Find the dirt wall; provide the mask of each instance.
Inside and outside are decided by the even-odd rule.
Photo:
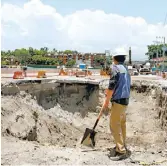
[[[99,102],[99,90],[98,85],[91,84],[77,83],[62,83],[48,82],[34,81],[36,82],[16,83],[18,84],[10,83],[12,84],[3,85],[2,88],[1,94],[4,95],[16,95],[23,91],[33,96],[31,97],[35,99],[36,99],[39,105],[43,107],[46,110],[52,108],[58,104],[59,104],[62,109],[71,112],[79,112],[84,115],[86,109],[86,112],[91,111],[96,111],[96,107],[98,106]]]
[[[144,96],[143,100],[149,100],[150,97],[154,99],[155,105],[155,111],[157,111],[158,118],[160,119],[160,122],[163,129],[167,130],[167,87],[166,82],[151,81],[141,80],[142,81],[137,80],[133,80],[131,84],[131,89],[133,92],[140,93]],[[101,82],[99,88],[102,93],[102,90],[106,89],[108,85],[108,82],[109,81],[105,80]]]
[[[137,93],[141,93],[145,96],[146,100],[149,100],[149,96],[150,97],[154,99],[155,99],[155,110],[157,111],[158,117],[160,120],[161,125],[163,129],[167,130],[167,87],[166,85],[162,85],[154,82],[142,81],[133,81],[131,88],[131,89]]]

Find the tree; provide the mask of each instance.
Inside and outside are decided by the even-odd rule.
[[[25,64],[30,60],[31,56],[29,53],[29,51],[24,48],[20,49],[16,49],[13,53],[17,61],[21,62],[21,63]]]
[[[148,52],[146,54],[148,57],[148,59],[156,58],[157,57],[157,53],[158,53],[158,57],[162,57],[163,56],[162,45],[163,47],[162,43],[161,45],[150,45],[146,46],[148,47]],[[167,50],[165,53],[166,57],[167,55]],[[167,44],[165,44],[166,48],[167,46]]]
[[[52,51],[49,51],[48,47],[43,47],[39,49],[36,49],[32,47],[30,47],[27,49],[23,48],[19,49],[15,49],[14,51],[10,50],[5,51],[1,51],[1,57],[2,61],[6,61],[10,63],[17,61],[22,63],[23,64],[35,64],[52,65],[63,65],[63,60],[61,60],[58,58],[54,58],[56,54],[54,53],[61,54],[75,54],[79,53],[75,50],[73,51],[71,50],[59,51],[54,48]],[[74,60],[70,60],[67,62],[67,66],[72,66],[76,63],[75,62]],[[6,64],[6,62],[3,62],[3,64]],[[47,56],[50,54],[52,56]]]
[[[34,50],[32,47],[29,47],[29,51],[28,49],[30,55],[32,56],[35,55]]]
[[[70,50],[66,50],[65,49],[64,54],[72,54],[74,52]]]
[[[73,54],[78,54],[78,51],[74,50],[73,52],[72,50]]]
[[[105,63],[105,56],[95,56],[94,61],[95,64],[98,65],[102,65],[102,67]]]
[[[111,56],[107,56],[106,58],[106,62],[107,66],[110,66],[112,63],[112,57]]]
[[[72,60],[68,60],[66,64],[67,67],[73,67],[75,64],[75,60],[71,59]]]
[[[48,52],[48,48],[47,47],[44,47],[40,48],[40,51],[42,55],[46,55]]]
[[[44,65],[59,65],[59,60],[55,58],[51,58],[45,57],[41,55],[34,55],[31,60],[31,64]]]
[[[54,48],[53,47],[53,52],[56,53],[58,51]]]
[[[9,61],[7,60],[3,61],[1,61],[1,65],[9,65]]]
[[[1,51],[1,55],[2,59],[4,57],[6,57],[6,52],[5,51]]]

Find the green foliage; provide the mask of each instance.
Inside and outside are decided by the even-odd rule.
[[[1,57],[6,57],[6,52],[5,51],[1,51]]]
[[[29,47],[29,53],[31,56],[35,55],[34,49],[31,47]]]
[[[47,53],[49,49],[46,47],[41,48],[40,50],[45,52],[46,53]]]
[[[27,63],[34,64],[32,63],[37,64],[44,64],[49,65],[62,64],[61,60],[59,63],[58,59],[53,58],[49,58],[45,56],[50,52],[48,52],[48,48],[46,47],[41,48],[40,50],[32,48],[33,47],[29,47],[28,49],[23,48],[19,49],[15,49],[14,51],[7,50],[9,51],[1,51],[1,59],[4,60],[9,59],[7,60],[14,59],[14,61],[17,61],[22,63],[23,64],[29,64]],[[55,49],[53,49],[54,53],[58,51]],[[4,64],[6,63],[4,62],[3,62]]]
[[[6,51],[1,51],[1,57],[2,61],[4,61],[8,60],[7,63],[15,63],[15,61],[17,61],[22,64],[27,65],[25,64],[29,64],[48,65],[63,65],[63,60],[61,60],[58,58],[56,58],[57,54],[77,54],[79,53],[75,50],[71,50],[59,51],[55,49],[57,48],[53,48],[53,50],[49,51],[50,50],[46,47],[43,47],[39,49],[36,49],[32,47],[27,48],[29,49],[22,48],[20,49],[16,49],[13,51],[10,50]],[[110,58],[108,56],[106,60],[105,61],[105,56],[99,56],[97,55],[94,60],[95,67],[96,65],[100,65],[104,66],[106,61],[107,66],[108,64],[109,66],[112,62]],[[67,61],[66,66],[70,67],[74,65],[75,64],[75,60],[68,60],[68,63]],[[7,62],[3,62],[4,64]]]
[[[102,64],[102,66],[105,62],[105,56],[95,56],[94,60],[95,64]]]
[[[74,52],[70,50],[66,50],[65,49],[64,54],[72,54]]]
[[[63,60],[59,60],[58,58],[54,58],[54,55],[55,57],[56,53],[69,54],[78,53],[77,51],[67,50],[63,51],[59,51],[55,49],[54,47],[52,51],[48,51],[50,50],[46,47],[43,47],[39,49],[36,49],[32,47],[27,48],[29,49],[22,48],[20,49],[16,49],[13,51],[10,50],[6,51],[1,51],[1,60],[3,61],[3,65],[4,64],[11,62],[11,58],[12,59],[15,61],[21,62],[23,64],[31,64],[48,65],[63,65]],[[72,66],[76,63],[72,60],[71,60],[67,62],[67,66]],[[50,54],[50,56],[49,57],[46,55]],[[9,61],[6,61],[7,60]]]
[[[107,66],[110,66],[112,63],[112,58],[113,57],[110,56],[106,57],[106,62]]]
[[[66,51],[62,51],[62,53],[67,54],[74,54],[75,52],[75,54],[79,53],[75,50],[76,51],[70,50],[64,50]]]
[[[148,52],[146,54],[150,60],[153,56],[153,58],[156,58],[157,54],[158,51],[158,57],[162,57],[163,56],[162,45],[163,47],[162,43],[161,45],[150,45],[146,46],[148,47]],[[166,57],[167,55],[167,50],[165,53]],[[167,44],[165,44],[166,48],[167,46]]]
[[[8,58],[13,54],[13,53],[14,52],[9,50],[7,51],[1,51],[1,57],[5,58],[3,57]]]
[[[31,60],[31,64],[46,65],[58,65],[58,60],[54,58],[51,58],[45,57],[41,55],[34,55]]]
[[[94,61],[95,66],[99,66],[100,64],[103,68],[106,64],[106,68],[108,66],[109,67],[112,63],[112,57],[110,56],[95,56]]]
[[[72,60],[68,60],[66,64],[67,67],[73,67],[75,64],[75,60],[71,59]]]
[[[63,60],[58,60],[58,64],[57,62],[58,65],[63,65]]]
[[[24,48],[20,49],[16,49],[13,53],[14,57],[16,58],[14,59],[20,62],[22,62],[22,64],[25,64],[30,60],[31,56],[29,53],[29,51]]]
[[[1,61],[1,65],[9,65],[9,61]]]

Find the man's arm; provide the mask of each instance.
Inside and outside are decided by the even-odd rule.
[[[103,107],[106,108],[108,107],[110,100],[111,99],[113,94],[113,90],[107,89],[106,92],[106,97]]]
[[[118,77],[117,79],[118,75],[113,72],[115,71],[112,71],[111,76],[109,81],[109,85],[107,90],[106,91],[106,98],[104,103],[103,108],[107,108],[109,104],[110,100],[112,97],[115,87],[117,83]]]

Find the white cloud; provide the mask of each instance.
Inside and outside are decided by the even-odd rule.
[[[107,49],[111,49],[113,53],[114,52],[120,50],[128,50],[129,46],[133,47],[132,48],[132,55],[136,59],[141,59],[145,58],[145,53],[147,50],[147,45],[152,43],[156,36],[167,36],[167,26],[165,27],[160,23],[155,25],[149,24],[141,17],[125,17],[120,15],[112,14],[107,14],[104,12],[99,10],[93,11],[87,10],[77,11],[71,15],[63,16],[57,12],[55,8],[44,4],[39,0],[31,0],[25,4],[22,8],[18,6],[10,4],[4,4],[1,9],[2,17],[2,49],[13,49],[23,47],[28,47],[30,46],[39,48],[45,46],[63,50],[66,49],[74,49],[78,50],[82,52],[103,52]]]

